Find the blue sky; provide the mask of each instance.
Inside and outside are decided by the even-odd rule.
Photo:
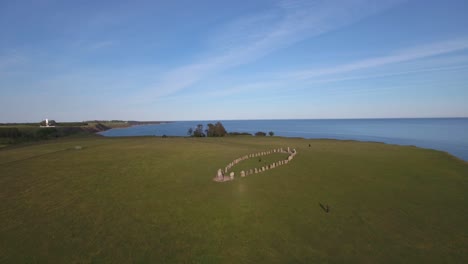
[[[152,120],[202,120],[245,119],[440,117],[468,117],[468,1],[404,1],[400,0],[378,1],[353,0],[300,1],[214,1],[45,1],[0,1],[0,122],[33,122],[47,118],[59,121],[77,121],[95,119]]]

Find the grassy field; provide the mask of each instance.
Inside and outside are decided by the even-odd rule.
[[[0,263],[307,263],[468,263],[468,164],[442,152],[409,147],[347,141],[292,139],[273,137],[182,138],[95,138],[60,139],[22,147],[0,149]],[[287,165],[230,182],[216,183],[212,181],[217,171],[234,159],[250,153],[288,146],[297,149],[298,155]],[[256,166],[261,162],[253,159],[241,163],[238,168]],[[329,205],[330,213],[323,211],[319,204]],[[262,161],[275,160],[281,156],[271,156]]]

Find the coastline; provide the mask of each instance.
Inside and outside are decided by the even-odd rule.
[[[441,118],[419,119],[385,119],[371,120],[367,119],[351,120],[283,120],[252,120],[248,121],[236,120],[220,120],[229,132],[245,132],[253,135],[258,131],[268,132],[273,131],[277,137],[310,139],[349,140],[363,142],[372,142],[404,146],[414,146],[419,148],[430,149],[446,152],[455,157],[464,161],[468,161],[468,137],[462,131],[468,130],[468,118]],[[98,134],[107,137],[140,137],[149,136],[186,137],[186,130],[200,123],[205,125],[211,121],[173,121],[164,123],[173,123],[166,126],[146,125],[132,128],[106,131]],[[227,137],[236,137],[232,135]]]

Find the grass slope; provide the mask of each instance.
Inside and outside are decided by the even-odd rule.
[[[0,150],[0,263],[83,263],[99,262],[116,263],[286,263],[468,263],[468,165],[442,152],[409,147],[347,141],[241,137],[223,138],[147,138],[87,138],[63,139],[36,145]],[[288,146],[297,149],[298,154],[290,164],[230,182],[216,183],[212,181],[218,168],[222,168],[231,161],[246,154]],[[257,165],[258,159],[241,162],[240,166]],[[329,204],[331,211],[325,214],[318,203]],[[82,150],[74,149],[78,144]]]

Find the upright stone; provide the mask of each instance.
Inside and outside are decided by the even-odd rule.
[[[254,170],[255,175],[256,174],[258,173],[258,169],[256,167]]]
[[[245,171],[241,171],[240,174],[241,177],[245,177],[246,175],[245,176]]]
[[[231,172],[230,175],[230,180],[234,180],[234,172]]]
[[[219,169],[217,173],[217,180],[221,181],[222,179],[223,181],[223,176],[222,169]]]

